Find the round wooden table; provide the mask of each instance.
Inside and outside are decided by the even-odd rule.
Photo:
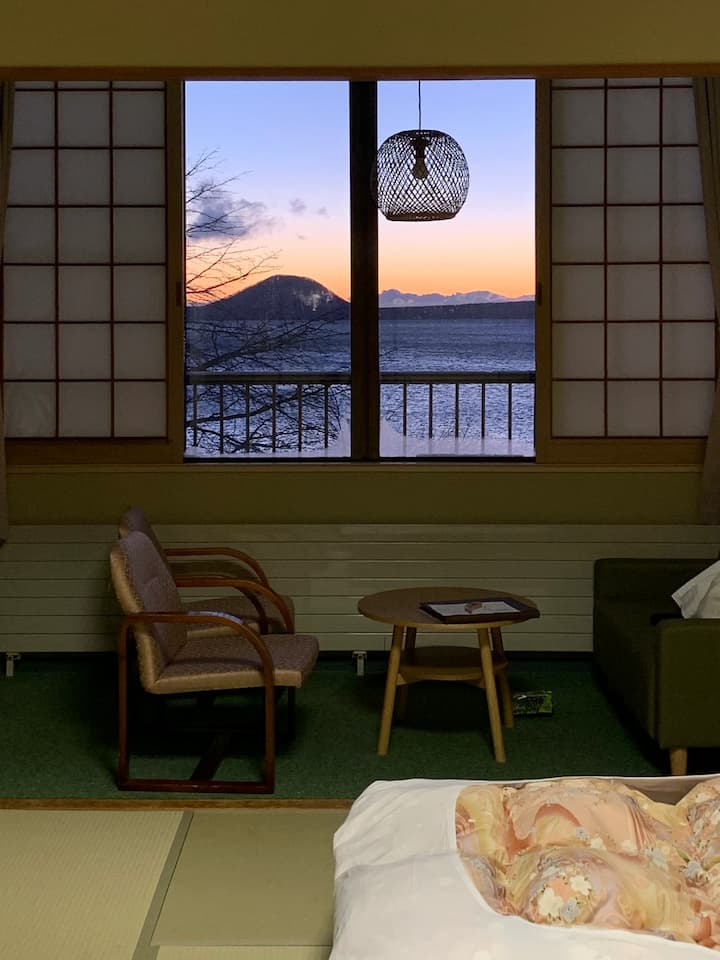
[[[392,636],[377,752],[385,756],[388,750],[397,689],[401,690],[400,709],[404,709],[408,685],[423,680],[450,680],[467,682],[485,688],[495,758],[500,764],[506,760],[495,678],[496,674],[502,700],[503,718],[506,726],[513,726],[512,704],[507,673],[507,660],[503,646],[501,628],[539,615],[533,601],[505,591],[482,589],[474,587],[421,587],[384,591],[363,597],[358,603],[359,612],[370,619],[392,625]],[[459,623],[442,622],[420,608],[423,602],[502,598],[521,602],[529,610],[511,615],[498,615],[498,619]],[[415,646],[417,629],[425,631],[456,632],[472,630],[477,633],[479,648],[468,646]]]

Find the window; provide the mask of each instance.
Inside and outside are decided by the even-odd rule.
[[[539,81],[535,118],[531,81],[502,81],[518,98],[495,112],[493,121],[520,166],[512,187],[532,212],[535,171],[537,258],[526,219],[502,206],[501,179],[513,170],[509,158],[492,172],[483,165],[497,146],[486,130],[494,80],[423,83],[423,122],[455,134],[471,158],[471,195],[519,230],[503,236],[494,220],[474,221],[471,206],[447,224],[390,224],[378,217],[368,185],[379,138],[416,124],[416,83],[258,82],[187,84],[188,122],[184,130],[182,85],[153,82],[18,82],[13,157],[2,282],[2,371],[9,458],[15,462],[182,461],[184,449],[190,457],[395,459],[423,457],[526,458],[535,450],[538,462],[691,463],[700,461],[715,384],[715,311],[709,273],[691,81],[680,78]],[[517,284],[443,282],[443,271],[470,261],[479,266],[520,236],[526,271]],[[257,98],[195,136],[192,110],[203,112],[194,94],[203,86]],[[510,352],[502,363],[487,363],[490,321],[512,320]],[[240,143],[237,165],[211,166],[226,160],[211,133],[229,129]],[[453,290],[502,293],[510,299],[468,307]],[[186,235],[196,245],[187,270],[191,291],[185,311],[182,283]],[[181,145],[202,165],[185,179]],[[468,124],[477,126],[489,144],[477,156]],[[234,295],[246,303],[243,316],[224,310]],[[540,295],[536,306],[531,289],[536,258]],[[424,287],[401,269],[419,268]],[[269,140],[258,126],[259,117],[276,138]],[[526,141],[515,139],[520,117]],[[537,120],[537,151],[529,133]]]
[[[347,84],[323,82],[211,82],[186,84],[186,145],[187,163],[186,454],[197,457],[344,456],[350,412],[350,218]]]
[[[472,171],[470,197],[455,220],[432,223],[390,223],[378,217],[371,190],[371,165],[377,140],[417,123],[417,82],[353,84],[348,107],[348,84],[335,82],[209,82],[186,85],[186,125],[188,184],[188,302],[186,316],[186,450],[189,457],[305,457],[532,456],[534,392],[534,84],[529,81],[449,81],[424,83],[424,118],[445,128],[463,144]]]
[[[697,462],[702,439],[707,433],[715,386],[715,310],[708,258],[692,84],[688,78],[554,81],[544,91],[547,98],[541,113],[548,150],[541,163],[546,194],[543,249],[547,255],[545,268],[547,352],[542,371],[548,401],[539,447],[545,459]]]
[[[144,443],[145,457],[166,456],[170,436],[168,386],[180,373],[169,368],[180,359],[168,345],[168,219],[174,203],[168,203],[167,118],[172,111],[163,82],[21,82],[16,85],[14,133],[3,269],[3,357],[5,428],[8,441],[33,445],[41,458],[47,454],[47,442],[61,440],[92,441],[93,457],[101,458],[119,442],[129,457],[128,442]]]

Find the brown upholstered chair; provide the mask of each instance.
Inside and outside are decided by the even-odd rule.
[[[132,531],[113,545],[110,554],[111,575],[116,595],[124,614],[118,638],[119,694],[119,739],[118,786],[122,789],[205,792],[273,793],[275,776],[275,712],[276,692],[287,687],[290,710],[294,709],[294,690],[301,686],[315,664],[319,649],[315,636],[289,633],[262,636],[233,616],[212,609],[188,612],[183,606],[175,582],[151,540],[141,531]],[[140,685],[147,693],[155,695],[218,693],[257,687],[264,688],[265,749],[262,778],[256,781],[224,781],[212,779],[227,747],[227,738],[217,738],[188,779],[142,779],[130,777],[128,734],[128,638],[134,639]],[[222,627],[222,635],[197,637],[191,628],[202,622]],[[256,590],[267,589],[258,584]]]
[[[226,589],[232,587],[239,593],[234,596],[225,596],[209,599],[193,599],[182,604],[186,610],[208,609],[209,605],[217,612],[227,612],[244,620],[249,625],[256,624],[261,633],[293,633],[295,612],[292,598],[273,590],[260,563],[248,553],[229,546],[163,547],[142,508],[133,505],[124,513],[118,525],[120,538],[133,531],[140,531],[150,539],[178,587],[209,586]],[[213,636],[218,630],[205,625],[197,628],[197,632]],[[267,591],[252,589],[258,584]]]

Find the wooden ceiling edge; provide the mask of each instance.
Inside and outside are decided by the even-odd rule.
[[[476,79],[537,79],[550,78],[567,79],[678,76],[697,76],[720,75],[720,61],[709,63],[660,63],[513,65],[499,64],[492,65],[422,66],[369,66],[351,65],[335,66],[227,65],[222,67],[195,65],[182,66],[102,65],[75,67],[55,65],[15,66],[0,66],[0,79],[29,80],[162,80],[245,79],[360,80],[445,79],[449,80]]]

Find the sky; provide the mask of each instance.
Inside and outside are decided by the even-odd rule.
[[[247,282],[275,273],[312,277],[342,297],[349,297],[349,231],[348,84],[340,81],[199,81],[186,83],[186,163],[190,168],[200,157],[211,153],[213,169],[205,174],[220,180],[231,178],[227,194],[211,204],[210,213],[224,211],[232,202],[237,247],[251,257],[266,258],[266,271]],[[439,129],[455,138],[465,153],[470,169],[470,189],[465,205],[453,220],[421,223],[390,223],[379,213],[379,261],[380,291],[391,288],[412,293],[453,293],[487,289],[511,298],[534,293],[534,151],[535,125],[534,82],[527,80],[479,80],[471,81],[424,81],[421,86],[423,128]],[[397,131],[418,128],[418,82],[394,81],[378,84],[378,143]]]

